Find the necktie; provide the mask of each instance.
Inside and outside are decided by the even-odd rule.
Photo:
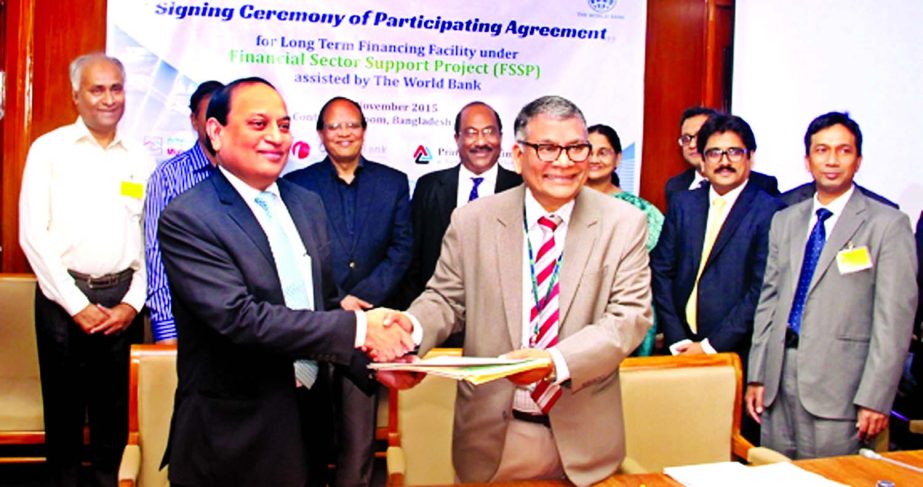
[[[819,208],[816,213],[817,221],[812,229],[806,244],[804,256],[794,299],[788,321],[790,327],[796,333],[800,333],[800,328],[809,287],[826,239],[826,235],[824,222],[832,216],[832,212],[825,208]]]
[[[718,234],[723,223],[723,219],[726,203],[724,199],[719,197],[714,199],[709,207],[706,232],[703,244],[702,254],[700,260],[695,283],[688,300],[686,304],[685,312],[686,320],[692,332],[697,334],[697,298],[699,282],[708,258],[716,240]]]
[[[305,286],[304,279],[300,272],[297,257],[278,219],[273,217],[273,208],[277,203],[277,196],[273,193],[263,191],[255,198],[256,204],[262,208],[270,227],[267,237],[269,241],[283,293],[286,307],[297,310],[306,309],[313,309],[312,298]],[[299,359],[294,364],[296,378],[305,387],[310,388],[315,382],[318,372],[318,363],[312,360]]]
[[[471,177],[473,184],[472,188],[469,194],[468,201],[473,201],[479,197],[478,193],[478,189],[479,185],[483,182],[484,178],[482,177]]]
[[[533,268],[534,282],[533,291],[533,305],[530,312],[530,329],[532,333],[529,344],[531,348],[546,349],[556,345],[558,337],[559,311],[559,261],[557,257],[560,253],[555,251],[556,246],[554,232],[562,220],[559,216],[551,214],[540,218],[538,222],[543,233],[543,242],[537,254]],[[540,381],[531,393],[531,397],[543,412],[547,414],[561,395],[560,387],[549,382]]]

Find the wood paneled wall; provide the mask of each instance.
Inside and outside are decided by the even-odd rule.
[[[105,49],[106,0],[6,0],[3,68],[7,74],[5,117],[2,122],[2,158],[0,162],[0,241],[3,249],[0,272],[27,272],[29,268],[18,244],[18,200],[22,171],[29,146],[36,137],[56,127],[72,122],[75,118],[66,66],[76,55]],[[648,0],[647,39],[645,83],[645,111],[641,183],[641,196],[664,208],[663,186],[668,178],[686,168],[677,145],[678,119],[684,107],[703,104],[722,108],[730,97],[725,52],[730,47],[733,17],[733,0]]]
[[[725,100],[730,100],[729,65],[724,62],[724,54],[732,47],[733,15],[733,0],[648,0],[647,38],[646,51],[644,127],[640,195],[665,211],[664,185],[669,178],[687,168],[676,140],[679,135],[679,119],[683,110],[690,106],[701,105],[728,110]]]
[[[59,126],[73,122],[77,116],[72,100],[68,71],[68,63],[79,54],[104,50],[106,30],[106,0],[7,0],[5,13],[4,66],[7,76],[5,116],[2,122],[2,171],[0,175],[0,214],[2,221],[0,240],[3,249],[0,272],[27,272],[29,268],[18,242],[18,209],[19,189],[24,165],[29,146],[35,138]]]

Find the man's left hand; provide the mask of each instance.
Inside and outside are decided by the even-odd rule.
[[[518,385],[527,385],[554,376],[554,363],[552,359],[552,355],[547,350],[539,349],[519,349],[507,353],[501,356],[501,358],[514,359],[547,359],[550,364],[546,367],[530,370],[508,376],[507,379]]]
[[[858,437],[860,441],[864,441],[873,438],[888,426],[889,418],[887,414],[863,407],[859,407],[858,417],[856,425],[858,432]]]
[[[129,327],[138,312],[131,306],[125,303],[120,303],[111,309],[99,304],[97,306],[106,316],[105,320],[90,331],[90,334],[102,333],[105,335],[111,335],[121,333]]]
[[[678,347],[678,355],[700,355],[706,353],[701,343],[702,342],[692,342],[682,347]]]

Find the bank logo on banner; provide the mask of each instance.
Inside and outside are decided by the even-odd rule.
[[[607,12],[615,7],[617,3],[617,0],[588,0],[587,2],[590,7],[595,11],[601,13]]]
[[[416,164],[427,164],[432,161],[432,156],[430,151],[427,147],[423,145],[419,145],[415,151],[413,156]]]
[[[302,160],[306,158],[310,155],[311,149],[310,145],[304,141],[297,141],[292,145],[291,150],[291,154],[298,159]]]

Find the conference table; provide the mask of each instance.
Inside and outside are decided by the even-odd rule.
[[[869,459],[856,455],[794,461],[794,464],[808,471],[817,473],[827,478],[847,485],[859,487],[875,487],[878,480],[892,480],[897,487],[923,486],[923,474],[881,460]],[[596,485],[598,486],[611,487],[621,486],[632,487],[683,486],[665,474],[659,473],[649,474],[615,475]],[[923,468],[923,450],[914,450],[883,453],[882,456]],[[571,484],[563,481],[524,481],[490,485],[498,485],[524,487],[559,487]]]

